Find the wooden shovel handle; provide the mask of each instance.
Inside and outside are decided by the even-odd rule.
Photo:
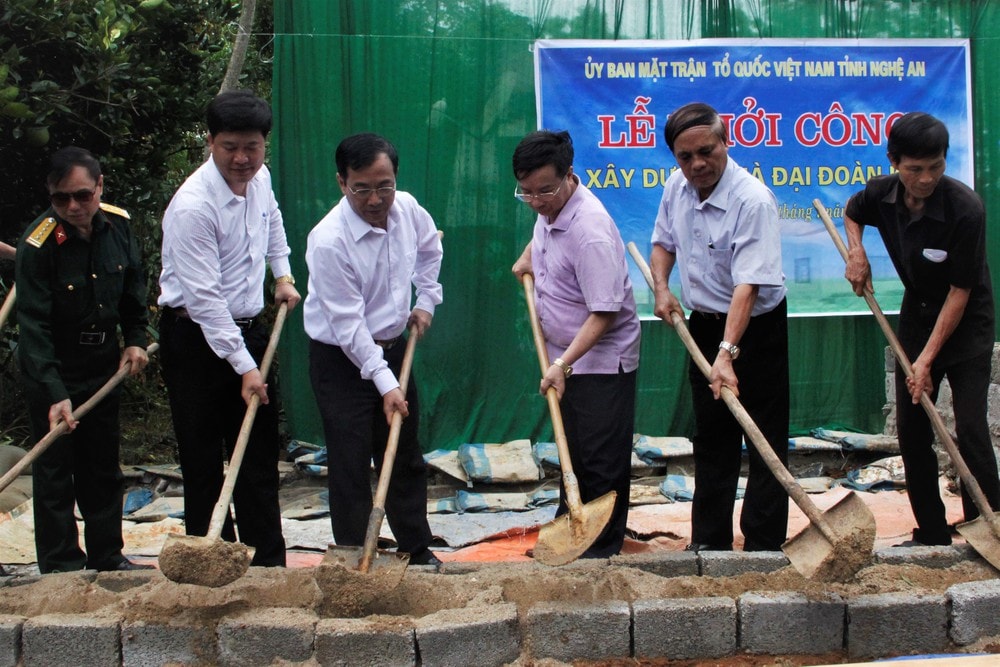
[[[0,328],[3,327],[14,307],[16,298],[16,284],[11,286],[11,287],[0,309]]]
[[[220,538],[236,482],[260,402],[258,394],[252,394],[231,457],[220,495],[212,514],[207,532],[208,537],[216,540]],[[260,366],[261,375],[266,382],[280,336],[288,311],[287,302],[282,302],[277,312],[269,341]]]
[[[363,573],[369,570],[377,548],[377,542],[385,512],[385,506],[399,441],[403,419],[402,414],[396,410],[393,414],[373,503],[373,507],[369,519],[361,558],[358,569]],[[418,326],[414,323],[410,329],[398,380],[402,394],[406,396],[418,335]]]
[[[52,429],[33,446],[31,450],[0,478],[0,491],[2,491],[20,475],[24,469],[40,456],[53,442],[69,431],[68,427],[65,421],[60,420]],[[128,361],[87,400],[72,412],[73,419],[77,421],[90,411],[130,374],[132,362]],[[159,348],[159,343],[153,343],[146,348],[147,355],[155,353]]]
[[[579,516],[583,510],[578,483],[570,459],[568,443],[560,410],[558,392],[553,386],[545,392],[558,453],[567,507],[571,516]],[[524,273],[522,280],[534,342],[542,376],[545,374],[550,365],[544,335],[538,318],[534,295],[534,283],[532,274]]]
[[[824,517],[822,513],[777,455],[738,398],[728,386],[722,386],[721,397],[769,469],[792,499],[812,523],[817,526],[828,541],[834,542],[839,538]],[[683,342],[696,365],[706,378],[710,378],[711,366],[692,337],[682,317],[674,311],[672,318],[673,327]],[[654,284],[650,269],[634,242],[628,242],[628,251],[642,272],[651,290]]]
[[[989,524],[994,536],[1000,538],[1000,522],[990,505],[973,473],[966,463],[935,405],[926,391],[921,394],[920,403],[929,417],[933,430],[946,449],[955,467],[964,486],[980,514]],[[880,307],[872,292],[866,289],[863,296],[884,334],[907,379],[913,377],[912,366],[895,333]],[[848,262],[848,250],[825,207],[818,199],[814,199],[813,203],[819,215],[845,262]]]

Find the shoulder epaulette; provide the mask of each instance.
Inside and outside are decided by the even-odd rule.
[[[54,217],[47,217],[41,221],[39,225],[34,230],[26,239],[26,243],[39,249],[47,239],[51,233],[57,226],[58,223]]]
[[[126,210],[116,206],[104,202],[100,202],[100,207],[103,211],[117,215],[126,219],[130,221],[130,215]]]

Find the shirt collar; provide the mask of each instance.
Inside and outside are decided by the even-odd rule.
[[[246,198],[235,194],[232,190],[219,170],[212,157],[209,156],[206,166],[206,170],[209,186],[214,195],[217,205],[224,207],[232,202],[241,200]],[[247,185],[249,192],[253,179]]]
[[[586,189],[580,181],[576,174],[573,174],[569,177],[572,178],[576,184],[575,190],[558,214],[555,220],[549,226],[550,229],[557,229],[561,231],[567,230],[572,222],[578,209],[582,206],[585,196],[584,192]]]
[[[703,201],[699,202],[699,207],[710,205],[723,211],[727,211],[730,198],[730,193],[735,175],[735,171],[741,167],[732,158],[727,155],[727,163],[719,180],[709,197]],[[695,187],[690,184],[690,182],[685,182],[685,188],[697,199],[699,195]]]
[[[945,218],[944,209],[944,191],[945,175],[941,179],[929,198],[927,198],[921,218],[928,218],[940,222],[944,222]],[[897,174],[896,176],[896,183],[889,190],[883,198],[884,202],[902,209],[906,210],[905,202],[903,201],[902,194],[905,189]]]
[[[342,216],[354,241],[357,242],[366,235],[370,233],[384,234],[388,233],[388,228],[393,225],[394,215],[396,208],[395,202],[390,208],[388,214],[387,225],[385,230],[371,225],[356,213],[345,195],[338,204],[342,209]]]

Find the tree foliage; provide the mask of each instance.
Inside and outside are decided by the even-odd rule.
[[[104,200],[129,210],[149,275],[150,303],[155,303],[160,251],[160,219],[168,201],[181,182],[204,158],[204,111],[211,98],[218,92],[232,48],[240,12],[240,0],[4,0],[0,5],[0,203],[0,240],[13,244],[29,223],[49,206],[44,185],[50,153],[71,143],[91,150],[101,161],[105,177]],[[270,63],[260,56],[267,51],[271,38],[257,35],[251,40],[249,55],[240,84],[265,95],[270,89]],[[9,353],[0,360],[0,424],[21,423],[22,407]],[[138,402],[166,412],[156,395],[158,382],[151,380],[150,395],[132,396]],[[271,2],[261,1],[257,13],[270,26]],[[12,262],[2,262],[0,273],[7,285],[12,275]],[[2,337],[9,351],[16,339],[9,324]]]

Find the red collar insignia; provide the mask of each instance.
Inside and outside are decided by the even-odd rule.
[[[60,223],[55,229],[55,236],[57,244],[60,245],[67,240],[68,236],[63,228]]]

